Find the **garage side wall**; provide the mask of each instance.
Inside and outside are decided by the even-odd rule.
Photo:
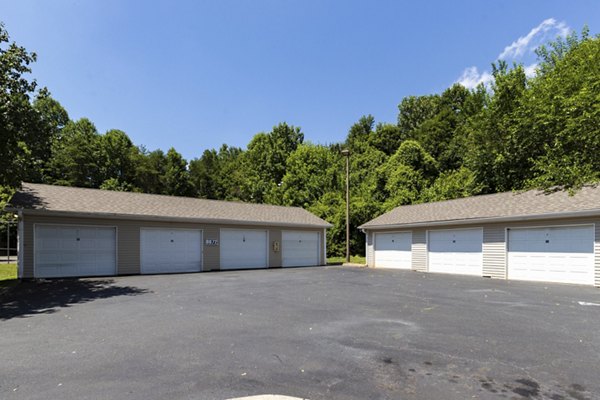
[[[595,269],[595,286],[600,288],[600,219],[595,220],[595,238],[594,247],[595,257],[594,261]]]
[[[281,243],[281,230],[318,231],[321,237],[320,249],[321,255],[325,248],[322,228],[317,229],[297,228],[269,228],[262,226],[236,225],[220,225],[172,222],[111,219],[98,218],[90,218],[25,215],[23,223],[24,233],[23,258],[23,278],[34,278],[34,225],[40,224],[107,226],[116,227],[117,233],[117,275],[140,274],[140,228],[199,229],[203,231],[203,256],[202,271],[215,271],[220,269],[220,246],[211,246],[206,244],[206,239],[214,239],[220,242],[220,228],[257,229],[264,229],[268,230],[269,262],[269,268],[281,267],[281,251],[275,252],[273,248],[273,241],[277,240]],[[321,264],[325,264],[325,260],[321,260]]]
[[[366,256],[367,266],[369,267],[373,267],[375,266],[374,259],[374,239],[375,235],[373,231],[367,231],[366,237],[367,247],[366,252]]]

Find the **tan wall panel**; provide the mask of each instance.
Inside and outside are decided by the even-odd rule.
[[[268,245],[269,249],[269,268],[282,267],[282,229],[271,229],[269,233],[269,241]],[[279,243],[279,251],[274,251],[273,243],[276,241],[280,242]]]
[[[281,251],[274,253],[272,244],[275,239],[281,241],[281,227],[268,228],[263,226],[239,225],[220,225],[174,222],[130,220],[113,219],[45,216],[24,215],[24,278],[32,278],[34,271],[34,224],[59,224],[82,225],[115,226],[117,230],[117,269],[119,275],[140,274],[140,228],[202,229],[203,233],[203,271],[210,271],[219,270],[220,260],[220,246],[206,246],[205,239],[211,239],[220,240],[220,228],[259,229],[264,229],[268,230],[269,250],[269,267],[281,267]],[[324,250],[323,228],[316,229],[304,228],[284,228],[286,229],[304,231],[316,231],[320,233],[321,239],[321,254]]]

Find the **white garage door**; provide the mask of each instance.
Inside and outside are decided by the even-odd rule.
[[[594,226],[572,226],[568,227],[534,228],[530,229],[509,229],[508,234],[508,278],[521,280],[555,282],[582,284],[594,284]]]
[[[374,255],[375,263],[375,267],[406,269],[411,269],[412,255],[411,249],[412,241],[412,234],[409,232],[403,232],[401,233],[375,233],[375,240]]]
[[[65,225],[36,225],[34,241],[35,250],[34,273],[36,277],[66,277],[89,276],[107,276],[116,274],[116,229],[109,227],[96,227]]]
[[[475,229],[443,230],[429,232],[428,253],[428,267],[429,272],[447,273],[482,276],[482,246],[483,236],[482,229]]]
[[[164,229],[142,228],[140,232],[141,262],[141,274],[166,273],[199,272],[202,268],[202,230],[174,229]]]
[[[239,229],[221,229],[220,234],[220,270],[233,269],[245,269],[266,268],[268,263],[267,258],[267,232],[263,230]]]
[[[318,232],[286,231],[282,231],[282,267],[307,266],[315,266],[319,265],[320,252],[319,239],[320,236]]]

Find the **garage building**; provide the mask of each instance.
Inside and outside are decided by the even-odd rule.
[[[220,201],[192,198],[24,183],[21,190],[14,195],[7,209],[19,215],[19,260],[18,273],[20,278],[41,278],[194,272],[236,269],[246,269],[324,265],[326,260],[326,229],[332,225],[301,208]]]
[[[571,195],[563,191],[547,193],[541,191],[513,192],[477,196],[453,200],[405,206],[401,206],[358,227],[366,234],[366,244],[367,263],[369,267],[396,268],[426,272],[469,275],[493,278],[565,283],[600,286],[600,187],[585,187]]]

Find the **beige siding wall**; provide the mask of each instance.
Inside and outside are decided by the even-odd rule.
[[[427,235],[425,229],[416,229],[412,231],[412,269],[418,271],[427,272]]]
[[[111,219],[93,218],[81,218],[40,216],[24,215],[23,278],[30,278],[34,277],[34,225],[39,224],[60,224],[102,226],[114,226],[117,231],[117,273],[121,275],[140,274],[140,228],[202,229],[203,233],[203,271],[210,271],[219,270],[220,260],[220,246],[207,246],[204,241],[208,239],[220,240],[220,228],[263,229],[268,230],[269,258],[269,268],[281,267],[281,251],[275,252],[273,248],[273,241],[277,240],[281,243],[281,228],[268,228],[263,226],[231,225],[220,225],[174,222],[150,221]],[[321,264],[326,263],[322,256],[325,246],[322,229],[294,228],[292,230],[319,232],[321,240],[320,255]]]
[[[269,267],[271,268],[278,267],[282,267],[282,229],[271,229],[268,234],[269,236],[268,240],[269,246]],[[280,251],[276,252],[273,246],[274,241],[278,241],[280,244]]]
[[[203,271],[208,271],[219,270],[220,260],[220,246],[206,246],[206,240],[218,240],[220,244],[220,230],[218,226],[213,225],[209,225],[204,228],[203,233],[203,242],[204,240],[203,249]]]
[[[505,234],[505,227],[502,225],[483,226],[483,243],[482,247],[483,257],[483,276],[488,277],[502,279],[506,279],[506,257]]]

